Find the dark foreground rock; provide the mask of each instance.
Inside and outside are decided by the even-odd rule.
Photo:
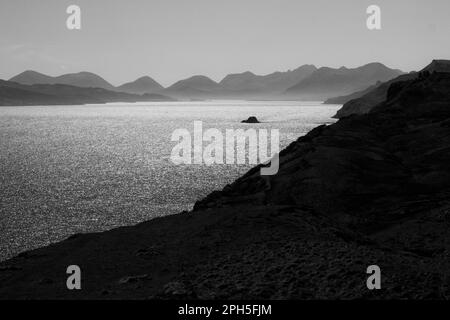
[[[126,227],[102,233],[74,236],[63,242],[26,253],[0,264],[0,298],[89,298],[228,299],[252,298],[275,299],[387,299],[392,298],[449,299],[450,292],[450,74],[436,73],[418,79],[396,83],[389,88],[386,101],[364,115],[350,116],[332,125],[318,127],[283,150],[280,155],[280,170],[276,176],[260,177],[258,168],[253,169],[232,184],[198,202],[193,212],[155,219],[133,227]],[[66,290],[66,267],[72,264],[80,265],[82,272],[82,291]],[[376,264],[381,268],[382,289],[370,291],[366,288],[367,266]]]

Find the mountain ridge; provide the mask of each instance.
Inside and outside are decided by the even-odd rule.
[[[32,70],[28,70],[9,79],[9,81],[23,84],[27,85],[42,84],[63,84],[75,86],[80,87],[90,87],[94,88],[96,87],[105,89],[110,90],[114,90],[114,86],[98,75],[91,72],[83,71],[75,73],[69,73],[54,77],[50,76]]]
[[[123,84],[115,88],[117,89],[115,90],[124,92],[137,94],[154,93],[158,93],[162,91],[164,87],[152,78],[148,76],[142,76],[134,81]]]
[[[379,81],[386,81],[395,78],[404,72],[397,69],[391,69],[380,62],[371,63],[355,68],[348,68],[344,67],[336,68],[324,67],[320,68],[309,77],[301,81],[295,85],[289,88],[285,92],[286,95],[292,97],[305,98],[309,100],[326,100],[333,97],[346,95],[363,90]]]
[[[133,81],[115,87],[98,75],[88,72],[74,73],[53,77],[34,71],[28,70],[10,79],[11,81],[29,85],[36,84],[54,84],[58,83],[86,87],[97,87],[117,91],[135,94],[152,93],[158,93],[172,96],[183,99],[240,99],[287,100],[291,99],[310,100],[325,100],[330,97],[338,95],[340,96],[364,89],[377,82],[392,78],[402,71],[395,69],[391,69],[380,63],[370,63],[363,66],[351,69],[344,67],[337,68],[323,67],[319,68],[308,63],[292,70],[274,72],[264,75],[258,75],[250,71],[228,74],[221,81],[217,82],[204,75],[196,75],[180,80],[165,88],[152,78],[148,76],[141,77]],[[301,87],[300,93],[296,88]]]
[[[81,87],[62,84],[42,84],[26,85],[10,81],[0,80],[0,106],[21,106],[44,105],[71,105],[118,102],[162,101],[173,101],[173,99],[159,94],[149,94],[139,95],[107,90],[102,88]]]

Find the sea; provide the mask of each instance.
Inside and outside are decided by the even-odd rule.
[[[189,102],[175,102],[117,103],[100,105],[0,107],[0,260],[4,260],[24,251],[40,247],[65,239],[72,234],[105,231],[116,227],[132,225],[157,217],[173,214],[192,209],[195,202],[215,190],[220,190],[254,166],[249,164],[185,164],[177,165],[172,162],[171,153],[177,142],[171,138],[176,129],[185,129],[193,135],[195,121],[202,121],[203,129],[215,128],[224,134],[227,129],[278,129],[280,136],[280,148],[284,147],[317,126],[334,122],[333,116],[342,105],[326,105],[319,102],[275,101],[193,101]],[[261,124],[245,124],[240,121],[256,115]]]

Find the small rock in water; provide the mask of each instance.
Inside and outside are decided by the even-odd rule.
[[[242,122],[240,123],[260,123],[260,121],[258,121],[258,119],[254,116],[249,117],[247,120],[240,121]]]

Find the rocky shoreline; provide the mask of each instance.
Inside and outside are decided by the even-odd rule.
[[[280,170],[276,176],[260,177],[258,166],[230,185],[197,202],[194,211],[156,219],[131,227],[125,227],[101,233],[76,235],[62,242],[25,253],[0,264],[0,299],[406,299],[450,299],[450,73],[432,72],[414,79],[392,83],[387,92],[387,99],[364,114],[346,117],[331,125],[318,127],[280,152]],[[82,271],[82,290],[69,291],[66,287],[66,267],[73,264],[79,265]],[[381,267],[382,289],[370,291],[366,286],[366,267],[374,264]]]

